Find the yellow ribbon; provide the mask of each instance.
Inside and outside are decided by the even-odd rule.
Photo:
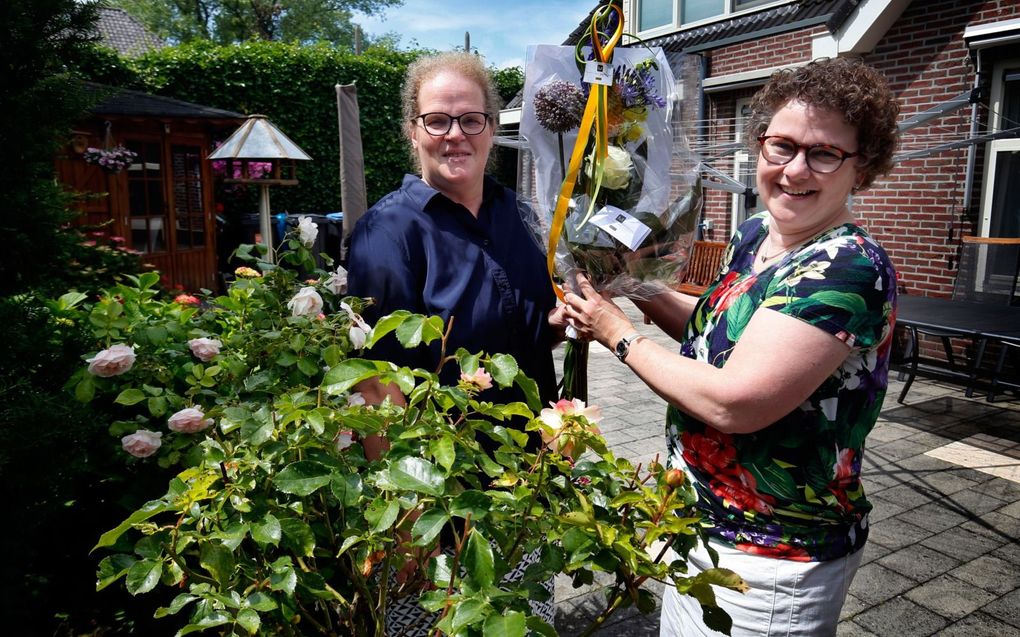
[[[590,193],[592,202],[584,221],[593,213],[595,198],[600,189],[604,170],[604,161],[608,155],[607,113],[608,109],[608,86],[601,84],[592,84],[570,160],[559,194],[549,233],[547,253],[547,268],[554,291],[560,300],[564,300],[564,293],[555,280],[555,259],[556,247],[563,229],[570,202],[577,183],[577,177],[590,136],[594,128],[595,142],[593,165],[593,188]],[[589,31],[596,61],[607,63],[611,61],[613,50],[621,38],[623,31],[623,13],[616,4],[609,4],[593,14]],[[603,45],[598,27],[599,22],[608,18],[613,11],[618,17],[615,30]]]

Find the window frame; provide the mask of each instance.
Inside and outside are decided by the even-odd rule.
[[[632,0],[631,5],[633,21],[637,27],[637,33],[643,37],[653,37],[717,22],[760,10],[791,3],[796,0],[747,0],[751,5],[744,7],[736,8],[736,3],[741,0],[723,0],[723,12],[711,17],[685,23],[681,14],[681,0],[668,0],[672,8],[672,18],[669,23],[643,30],[640,29],[640,10],[643,2],[657,0]]]
[[[981,198],[981,217],[978,230],[982,236],[990,236],[993,225],[995,182],[999,154],[1005,152],[1020,152],[1020,138],[1004,138],[990,141],[986,146]],[[990,115],[988,126],[990,133],[995,133],[1007,128],[1002,121],[1004,93],[1006,84],[1005,79],[1007,71],[1020,72],[1020,57],[996,61],[993,68],[990,101]]]
[[[997,222],[994,208],[996,189],[996,175],[998,168],[999,157],[1005,153],[1020,153],[1020,138],[993,139],[986,145],[981,197],[981,214],[978,226],[979,236],[990,237]],[[1006,81],[1007,74],[1014,75],[1020,72],[1020,57],[999,60],[993,65],[990,98],[990,114],[988,124],[988,133],[996,133],[1011,127],[1003,122]],[[986,270],[993,267],[983,252],[977,265],[979,281],[986,277]],[[1006,275],[993,272],[989,275],[994,279],[1006,279]],[[1020,84],[1020,79],[1011,80]],[[1020,229],[1020,218],[1016,225]],[[1020,94],[1015,98],[1020,100]]]

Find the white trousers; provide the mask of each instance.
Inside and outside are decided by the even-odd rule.
[[[841,609],[854,576],[861,562],[863,549],[845,557],[825,562],[799,562],[749,554],[721,544],[712,543],[712,547],[719,553],[719,566],[734,571],[751,587],[747,594],[713,586],[718,604],[733,620],[732,637],[829,637],[835,635]],[[723,637],[722,633],[710,629],[703,624],[701,607],[694,597],[678,594],[674,586],[668,585],[663,592],[660,637]],[[689,577],[712,567],[711,558],[701,544],[689,556]]]

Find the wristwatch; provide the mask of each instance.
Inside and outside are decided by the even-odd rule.
[[[642,335],[635,332],[627,335],[620,339],[614,347],[613,352],[620,361],[624,361],[628,354],[630,346],[635,342],[645,337]]]

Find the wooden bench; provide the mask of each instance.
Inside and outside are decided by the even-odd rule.
[[[718,273],[721,266],[723,257],[728,244],[724,242],[698,240],[693,243],[690,259],[684,274],[677,288],[679,292],[696,296],[700,296],[712,282]]]

